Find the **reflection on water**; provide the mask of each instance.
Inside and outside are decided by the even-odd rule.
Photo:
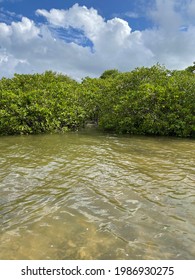
[[[195,142],[191,140],[167,138],[132,137],[119,137],[94,133],[81,132],[61,135],[24,136],[20,137],[0,137],[0,219],[1,223],[0,240],[0,259],[195,259],[195,148]]]

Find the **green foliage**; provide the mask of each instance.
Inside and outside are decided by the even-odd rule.
[[[85,115],[82,107],[78,102],[78,97],[76,93],[78,83],[66,76],[61,75],[48,71],[41,75],[40,74],[30,75],[15,75],[13,79],[7,79],[3,78],[0,83],[0,134],[32,134],[56,131],[63,131],[69,129],[78,129],[84,121]]]
[[[121,73],[117,70],[107,70],[98,78],[86,78],[80,83],[64,75],[48,71],[43,74],[25,75],[21,75],[15,74],[12,79],[2,78],[0,81],[0,135],[25,134],[32,134],[50,132],[63,132],[69,130],[76,130],[85,126],[86,123],[91,122],[97,123],[101,129],[118,133],[140,134],[147,135],[165,135],[183,137],[195,137],[195,75],[190,67],[182,71],[170,71],[157,64],[150,68],[137,68],[131,72]]]
[[[107,79],[106,87],[101,97],[101,112],[99,115],[99,126],[105,130],[114,131],[118,133],[124,133],[150,135],[166,135],[184,137],[195,137],[195,79],[194,74],[184,71],[170,71],[159,65],[156,65],[150,68],[138,68],[133,71],[126,73],[122,73],[111,79]]]
[[[185,70],[191,73],[194,73],[195,75],[195,62],[193,62],[193,65],[186,68]]]
[[[100,77],[102,79],[114,78],[115,77],[119,74],[119,71],[116,69],[109,69],[111,70],[107,70],[102,73]]]

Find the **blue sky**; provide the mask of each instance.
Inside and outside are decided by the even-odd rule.
[[[101,16],[107,19],[110,19],[116,16],[122,17],[124,19],[128,21],[133,29],[144,29],[147,27],[151,26],[151,22],[149,18],[147,18],[145,11],[146,4],[143,6],[143,1],[135,0],[134,1],[130,0],[86,0],[82,1],[66,0],[51,1],[51,0],[38,1],[34,0],[4,0],[2,6],[6,10],[20,14],[35,20],[38,20],[35,17],[35,11],[38,9],[45,9],[49,10],[53,8],[58,9],[68,9],[72,7],[76,3],[82,6],[84,5],[89,8],[92,7],[96,9]],[[149,1],[145,1],[148,7],[152,2],[148,0]],[[138,15],[140,16],[138,19]]]
[[[81,1],[63,0],[54,1],[48,0],[41,1],[31,0],[0,0],[0,77],[4,76],[9,77],[16,73],[26,73],[43,72],[47,69],[67,74],[77,79],[87,76],[99,76],[104,70],[116,68],[122,71],[127,71],[140,66],[151,66],[157,63],[163,64],[170,69],[182,69],[192,64],[195,59],[195,0],[85,0]]]

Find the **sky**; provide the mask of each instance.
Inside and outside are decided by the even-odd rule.
[[[98,77],[107,69],[117,69],[121,71],[130,71],[137,67],[150,67],[155,64],[159,63],[169,69],[184,69],[195,62],[195,0],[84,0],[80,1],[64,0],[0,0],[0,77],[12,77],[14,73],[25,74],[41,73],[47,70],[60,72],[78,80],[88,76],[93,77]]]

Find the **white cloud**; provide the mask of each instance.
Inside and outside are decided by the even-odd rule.
[[[185,25],[182,15],[176,9],[179,0],[156,0],[156,4],[149,14],[159,27],[142,31],[133,31],[126,21],[116,17],[106,21],[95,9],[91,8],[82,7],[77,4],[67,10],[61,10],[53,9],[49,11],[39,9],[36,12],[37,15],[45,18],[46,22],[40,25],[29,19],[24,16],[20,21],[9,23],[0,23],[0,76],[11,76],[14,72],[23,73],[42,72],[46,70],[52,70],[66,73],[71,76],[77,78],[100,75],[105,69],[117,68],[122,71],[127,71],[138,66],[150,66],[158,62],[169,68],[184,68],[190,65],[194,60],[195,38],[195,26],[191,23],[185,30],[180,27]],[[75,29],[80,34],[72,43],[65,40],[66,36],[58,36],[59,30],[63,32],[72,32],[71,28]],[[93,51],[88,47],[81,44],[85,40],[90,40],[93,47]],[[186,11],[188,10],[193,1],[190,1],[186,7]]]
[[[177,1],[173,0],[156,0],[156,4],[154,8],[150,11],[150,15],[151,17],[158,26],[163,29],[167,31],[165,32],[171,32],[177,30],[182,23],[182,18],[180,14],[176,11],[176,7]]]
[[[84,30],[85,34],[92,40],[94,40],[99,34],[106,24],[103,18],[99,15],[98,14],[96,10],[92,8],[88,9],[88,8],[84,6],[80,6],[76,3],[73,7],[68,10],[61,10],[51,9],[50,12],[49,12],[45,10],[40,10],[40,9],[36,11],[37,15],[40,15],[45,17],[48,21],[50,23],[54,25],[66,28],[70,27],[70,26]]]
[[[126,11],[125,16],[126,16],[130,18],[135,18],[135,19],[139,18],[139,14],[134,12],[129,12],[131,11],[127,12]]]
[[[11,12],[7,10],[5,10],[2,6],[0,9],[0,22],[2,21],[7,23],[11,23],[13,21],[17,19],[18,20],[22,18],[22,15],[18,14],[14,13],[16,12]]]
[[[37,38],[37,37],[39,33],[39,28],[35,26],[34,22],[25,17],[22,17],[22,20],[19,22],[12,22],[11,27],[13,34],[14,39],[17,40],[17,38],[20,42],[21,43]]]

